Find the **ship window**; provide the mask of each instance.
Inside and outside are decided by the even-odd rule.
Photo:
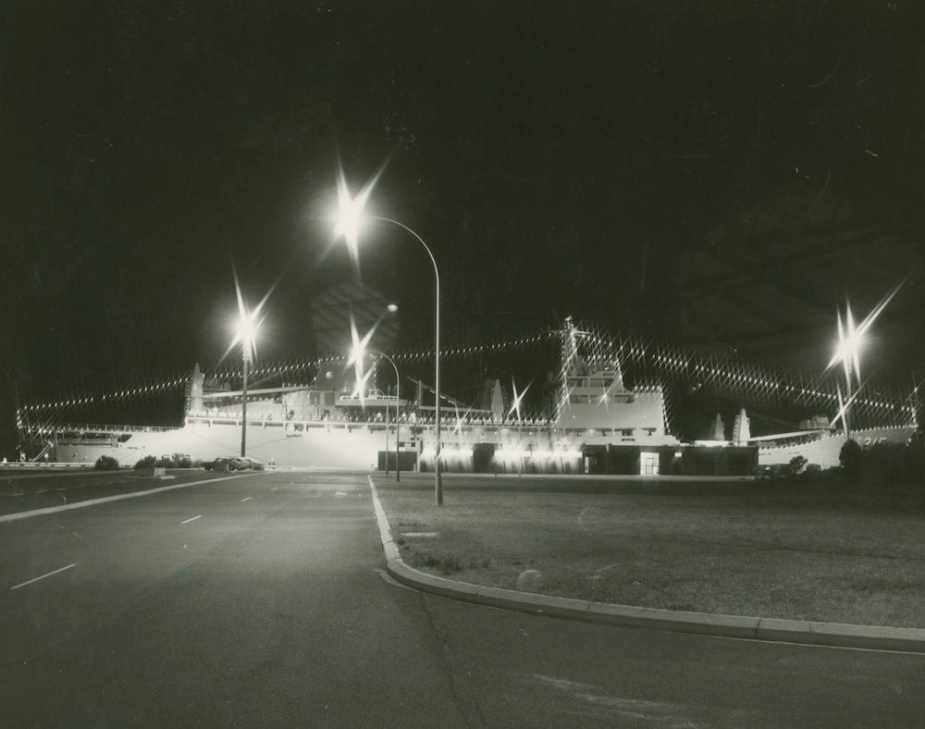
[[[634,434],[634,429],[624,429],[622,430],[621,431],[621,435],[624,436],[633,436]]]

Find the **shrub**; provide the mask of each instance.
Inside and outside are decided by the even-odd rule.
[[[136,471],[137,470],[153,469],[155,466],[156,460],[154,456],[146,456],[137,462],[134,467]]]
[[[113,470],[118,470],[120,466],[118,460],[111,456],[103,455],[98,458],[94,466],[96,470],[104,470],[108,471]]]
[[[790,475],[795,475],[800,474],[807,465],[808,462],[806,458],[802,456],[796,456],[789,462],[788,469]]]
[[[789,465],[785,464],[772,464],[759,466],[758,473],[759,478],[782,479],[789,473]]]
[[[840,450],[839,461],[844,471],[850,476],[856,476],[860,468],[862,456],[862,449],[859,443],[852,439],[848,439]]]

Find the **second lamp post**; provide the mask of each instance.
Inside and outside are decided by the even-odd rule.
[[[359,230],[364,219],[384,221],[398,226],[410,233],[425,249],[432,263],[435,277],[435,436],[434,459],[435,489],[435,505],[443,505],[443,497],[440,465],[441,445],[441,401],[440,378],[440,282],[439,273],[435,259],[430,249],[421,237],[407,225],[393,219],[379,216],[364,216],[363,210],[368,199],[368,189],[355,198],[351,197],[342,181],[339,181],[338,191],[339,205],[335,234],[344,238],[354,254],[358,243]]]

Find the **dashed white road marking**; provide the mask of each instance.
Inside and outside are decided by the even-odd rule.
[[[76,563],[74,563],[37,577],[16,585],[9,588],[11,590],[15,590],[64,571],[76,566]]]
[[[251,500],[253,497],[250,497],[250,496],[240,500],[242,503]]]
[[[184,525],[191,522],[199,519],[202,518],[202,515],[198,515],[193,517],[182,522],[181,521],[181,525]]]

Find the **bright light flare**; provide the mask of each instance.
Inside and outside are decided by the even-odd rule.
[[[356,326],[355,320],[351,311],[350,316],[351,340],[351,348],[347,366],[353,365],[354,369],[355,389],[351,396],[359,396],[362,405],[365,407],[365,386],[369,373],[364,373],[364,361],[366,346],[372,334],[372,330],[365,337],[360,338]]]
[[[855,326],[850,306],[847,306],[845,322],[843,323],[840,311],[837,320],[839,341],[834,355],[828,366],[830,368],[840,362],[844,366],[846,378],[850,382],[852,371],[860,378],[859,355],[864,343],[864,331]]]
[[[347,367],[353,364],[356,386],[352,396],[359,396],[361,403],[365,408],[365,386],[370,374],[375,370],[365,371],[364,363],[367,347],[375,332],[381,319],[377,320],[366,334],[361,337],[358,333],[354,317],[351,311],[350,317],[351,337],[352,345],[347,363]]]
[[[447,446],[440,449],[440,459],[443,460],[454,458],[471,458],[473,454],[472,448],[464,446],[454,447]],[[422,448],[421,457],[424,460],[433,459],[436,454],[436,449],[433,445],[429,445]]]
[[[461,416],[459,411],[458,406],[454,406],[455,408],[455,425],[453,431],[455,434],[459,434],[467,421],[471,408],[466,410]]]
[[[839,386],[837,389],[837,399],[839,408],[832,421],[833,425],[841,419],[843,426],[846,425],[846,417],[853,404],[857,401],[861,391],[860,387],[858,391],[850,395],[847,400],[844,399],[840,388]]]
[[[512,377],[513,403],[508,412],[508,418],[511,414],[516,412],[516,416],[519,421],[521,418],[521,404],[524,397],[532,384],[532,380],[523,391],[519,393],[517,391],[516,384]]]
[[[495,458],[506,461],[524,459],[530,457],[530,451],[526,448],[514,446],[503,446],[503,447],[495,451]]]
[[[387,164],[385,162],[354,197],[348,186],[341,166],[339,166],[337,180],[337,208],[334,215],[334,231],[335,239],[343,237],[354,264],[358,265],[359,260],[358,251],[359,239],[362,228],[366,219],[365,210],[372,192]]]
[[[254,311],[249,312],[243,311],[240,315],[237,321],[236,328],[235,343],[240,342],[247,351],[255,353],[256,337],[258,322]]]
[[[359,236],[363,221],[363,213],[368,197],[361,194],[353,198],[343,179],[338,179],[338,209],[334,233],[336,238],[343,237],[353,260],[358,261],[358,250]]]
[[[361,372],[355,383],[355,387],[350,397],[358,397],[361,402],[361,406],[365,408],[365,396],[367,389],[367,383],[374,370],[370,370],[363,373]]]
[[[846,306],[846,316],[843,324],[840,311],[838,317],[838,326],[839,342],[835,353],[827,366],[826,371],[840,363],[844,366],[849,386],[852,372],[859,381],[860,379],[859,355],[864,343],[864,339],[874,322],[904,284],[900,283],[885,297],[881,300],[859,325],[855,325],[850,305]]]
[[[238,316],[235,326],[235,337],[229,347],[229,351],[237,345],[241,343],[246,359],[256,358],[256,334],[266,315],[261,316],[261,311],[267,300],[267,296],[253,310],[249,310],[244,302],[236,270],[234,273],[235,285],[238,308]]]

